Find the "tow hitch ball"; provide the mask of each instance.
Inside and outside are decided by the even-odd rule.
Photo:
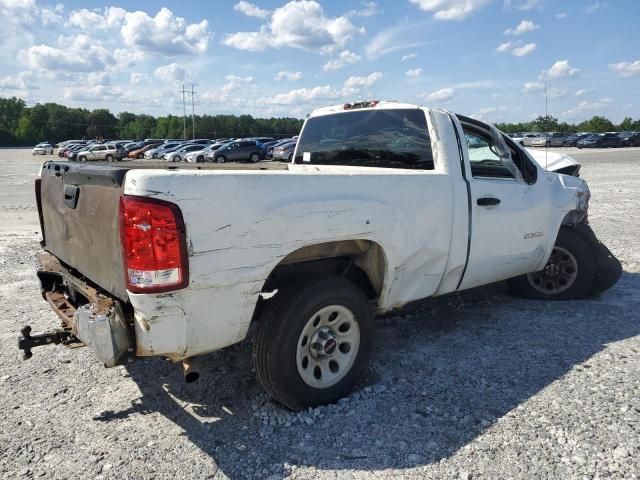
[[[18,348],[24,352],[22,354],[24,361],[32,357],[31,348],[52,344],[66,344],[76,343],[79,341],[71,332],[65,331],[59,331],[49,332],[41,334],[31,335],[31,327],[27,325],[21,328],[20,332],[21,334],[18,340]]]

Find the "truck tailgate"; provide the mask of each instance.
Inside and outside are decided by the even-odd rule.
[[[125,288],[118,219],[119,199],[123,191],[123,183],[127,168],[100,165],[76,164],[65,162],[49,162],[43,166],[40,185],[40,202],[44,244],[44,248],[70,267],[111,294],[123,300],[127,300],[127,293]]]

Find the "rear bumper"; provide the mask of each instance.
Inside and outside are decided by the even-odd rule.
[[[40,281],[42,294],[61,321],[63,330],[71,333],[92,350],[105,367],[112,367],[126,362],[134,353],[134,332],[126,306],[116,299],[94,287],[64,265],[52,254],[44,251],[37,254],[37,274]]]

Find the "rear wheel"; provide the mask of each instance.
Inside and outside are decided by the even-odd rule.
[[[111,162],[115,159],[114,158],[112,155],[108,154],[107,156],[106,154],[106,161]]]
[[[181,158],[177,155],[175,155],[172,157],[172,161],[175,162],[180,162],[181,160]]]
[[[255,153],[252,153],[250,156],[250,161],[253,163],[257,163],[259,160],[260,159],[259,154]]]
[[[226,158],[222,155],[220,155],[215,158],[216,163],[224,163],[226,162]]]
[[[348,393],[365,371],[372,351],[374,333],[371,309],[362,290],[349,280],[337,277],[327,278],[318,278],[280,287],[275,297],[267,302],[258,325],[258,331],[254,340],[253,357],[258,379],[268,393],[280,403],[294,410],[334,402]]]
[[[511,291],[518,295],[526,298],[550,300],[566,300],[582,298],[591,293],[597,271],[597,265],[592,248],[580,235],[568,228],[561,228],[553,250],[547,263],[541,271],[531,273],[514,278],[507,281]]]
[[[80,162],[84,162],[88,159],[84,156],[80,156],[79,158],[78,156],[78,161]]]

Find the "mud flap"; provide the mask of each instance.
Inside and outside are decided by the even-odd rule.
[[[592,289],[593,294],[601,293],[615,285],[621,276],[623,271],[621,263],[603,243],[599,241],[589,224],[577,224],[569,227],[577,233],[592,247],[597,265],[597,272]]]

